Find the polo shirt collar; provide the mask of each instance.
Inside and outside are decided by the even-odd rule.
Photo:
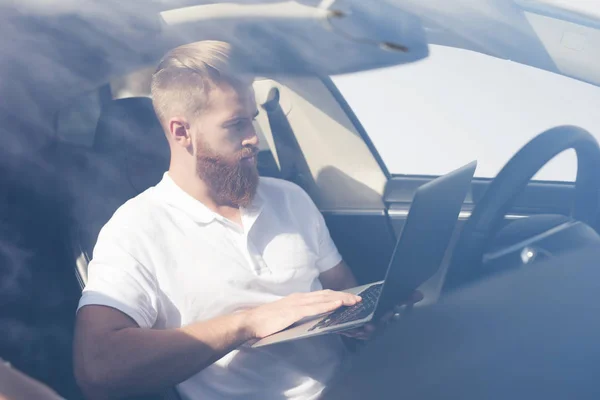
[[[190,195],[178,186],[172,179],[166,171],[162,179],[156,187],[164,201],[173,206],[185,212],[193,218],[196,222],[208,224],[217,219],[221,220],[224,218],[211,210],[205,205]],[[253,223],[261,212],[264,204],[264,200],[259,185],[259,189],[256,194],[251,204],[245,208],[241,208],[242,217],[249,220]]]

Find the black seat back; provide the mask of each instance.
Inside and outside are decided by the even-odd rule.
[[[77,225],[74,230],[74,249],[81,254],[78,260],[77,274],[82,285],[87,281],[87,265],[89,261],[100,230],[122,204],[160,181],[169,164],[169,149],[162,127],[153,110],[151,99],[143,97],[132,97],[113,101],[103,108],[96,129],[92,151],[88,154],[85,174],[86,180],[85,187],[80,193],[76,212]]]

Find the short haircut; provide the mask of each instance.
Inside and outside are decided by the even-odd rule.
[[[188,117],[197,115],[209,107],[209,94],[212,88],[224,82],[235,87],[249,86],[252,80],[239,72],[241,58],[229,43],[218,41],[201,41],[180,46],[169,51],[160,62],[152,77],[151,92],[154,110],[163,127],[167,130],[167,118],[176,113],[181,113]]]

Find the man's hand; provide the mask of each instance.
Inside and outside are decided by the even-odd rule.
[[[274,302],[263,305],[248,311],[246,317],[246,324],[251,336],[260,339],[280,331],[284,329],[306,317],[314,316],[332,311],[343,305],[348,306],[354,305],[362,299],[358,296],[348,293],[329,290],[322,290],[308,293],[296,293]]]
[[[394,315],[400,312],[402,308],[407,307],[405,306],[411,307],[420,301],[424,298],[423,294],[419,291],[415,291],[411,297],[405,301],[399,304],[391,311],[382,316],[378,321],[372,321],[361,326],[355,329],[340,332],[341,335],[360,340],[368,340],[372,338],[374,334],[387,326],[390,322],[394,320]]]

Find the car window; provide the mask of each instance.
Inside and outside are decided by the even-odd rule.
[[[391,173],[418,175],[441,175],[474,159],[479,161],[477,177],[493,178],[508,160],[524,145],[536,135],[549,128],[564,124],[578,125],[600,138],[600,114],[597,109],[600,99],[600,88],[571,78],[509,61],[469,51],[432,45],[430,58],[414,64],[334,77],[334,82],[357,116],[377,148]],[[573,181],[576,174],[575,152],[569,151],[558,156],[536,175],[537,180]]]

